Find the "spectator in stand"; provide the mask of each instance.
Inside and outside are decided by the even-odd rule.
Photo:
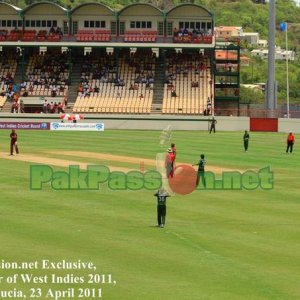
[[[129,88],[129,90],[134,90],[134,85],[132,83]]]
[[[149,84],[154,83],[154,79],[153,75],[148,77],[148,82],[151,83]]]
[[[56,102],[54,104],[53,113],[57,113],[58,105]]]
[[[55,34],[59,35],[60,36],[64,35],[63,34],[63,33],[60,27],[57,27],[56,32],[55,30]]]
[[[55,32],[55,30],[53,26],[52,26],[49,31],[49,35],[53,35]]]
[[[57,112],[58,114],[63,113],[64,113],[63,106],[63,105],[60,101],[57,106]]]
[[[14,101],[13,100],[14,93],[9,89],[7,89],[6,95],[8,100],[10,101]]]
[[[167,90],[169,91],[173,91],[174,90],[174,86],[172,82],[168,80],[167,85]]]
[[[83,94],[84,98],[89,98],[90,96],[90,92],[88,88],[86,89],[85,90]]]
[[[184,77],[187,77],[188,75],[188,68],[185,67],[182,72]]]
[[[121,100],[122,99],[121,96],[120,92],[117,92],[116,96],[116,100],[117,99]]]
[[[11,108],[11,113],[18,113],[18,103],[15,101],[13,101]]]
[[[32,94],[34,89],[32,84],[30,84],[29,89],[30,94]]]
[[[53,85],[51,89],[51,95],[52,97],[56,97],[57,93],[57,89],[55,85]]]
[[[20,84],[20,89],[23,90],[21,89],[26,89],[26,82],[25,81]]]
[[[25,108],[24,101],[22,100],[20,100],[20,105],[19,112],[21,113],[25,113]]]
[[[141,79],[142,79],[140,75],[139,75],[135,78],[134,82],[138,84],[141,83]]]
[[[232,65],[233,64],[229,63],[227,65],[227,70],[230,72],[232,72]]]
[[[197,39],[198,35],[198,31],[194,28],[192,32],[192,35],[193,39]]]
[[[178,31],[176,27],[173,29],[173,36],[176,37],[178,36]]]
[[[143,78],[142,76],[141,83],[147,83],[147,79],[145,75]]]
[[[48,106],[48,102],[47,99],[44,99],[43,106],[43,113],[48,113],[48,108],[47,110]]]
[[[20,97],[19,93],[15,93],[11,95],[13,96],[12,97],[13,101],[19,102],[18,101]]]
[[[211,106],[212,108],[210,97],[208,97],[207,102],[207,109],[206,107],[207,111],[207,115],[210,115],[211,111]]]
[[[78,90],[79,93],[83,93],[84,91],[83,85],[84,84],[80,83]]]
[[[17,93],[18,89],[16,84],[13,84],[13,88],[12,89],[13,93]]]
[[[64,98],[63,109],[67,106],[68,100],[67,94]]]
[[[172,90],[171,95],[171,97],[177,97],[177,94],[175,90]]]
[[[54,112],[54,103],[52,102],[50,103],[49,112],[52,113]]]

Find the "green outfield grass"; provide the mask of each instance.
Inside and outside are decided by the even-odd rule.
[[[152,191],[112,191],[104,187],[97,191],[54,191],[47,184],[42,191],[32,191],[29,187],[29,170],[31,163],[7,159],[9,152],[9,131],[0,131],[0,151],[8,154],[1,157],[0,186],[1,190],[0,211],[0,260],[13,261],[39,261],[43,259],[75,261],[92,261],[97,267],[96,273],[111,274],[117,285],[102,284],[102,299],[142,300],[255,299],[300,299],[300,193],[299,189],[300,159],[297,141],[292,155],[285,154],[286,134],[274,133],[250,133],[249,153],[243,153],[242,132],[220,132],[210,135],[206,132],[173,132],[171,141],[161,147],[159,143],[160,131],[107,131],[100,133],[85,133],[18,131],[21,156],[27,154],[49,157],[48,150],[77,150],[155,159],[157,153],[165,152],[171,142],[176,143],[178,153],[177,160],[191,164],[197,162],[201,152],[206,155],[207,165],[246,170],[258,170],[269,165],[274,173],[274,189],[270,191],[259,190],[251,191],[198,191],[186,196],[173,196],[168,201],[167,226],[162,229],[156,227],[156,200]],[[0,290],[21,289],[29,295],[29,288],[42,288],[44,295],[38,299],[47,299],[45,293],[49,288],[56,289],[97,287],[97,285],[77,284],[9,284],[3,279]],[[48,270],[0,270],[0,276],[6,277],[16,273],[27,273],[39,276],[55,274],[60,275],[72,274],[87,277],[88,271]],[[97,164],[102,163],[96,160],[70,157],[70,159]],[[134,167],[133,163],[115,162],[113,166]],[[54,170],[66,170],[56,166]],[[97,299],[90,296],[81,299]]]

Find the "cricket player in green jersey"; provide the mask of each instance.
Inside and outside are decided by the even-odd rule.
[[[197,164],[198,168],[197,175],[196,186],[200,185],[199,184],[200,178],[202,183],[202,184],[204,188],[206,187],[205,172],[205,167],[206,163],[204,154],[201,154],[200,157],[200,159],[198,163],[191,166],[196,166]]]

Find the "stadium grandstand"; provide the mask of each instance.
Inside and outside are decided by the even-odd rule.
[[[230,115],[239,113],[239,89],[240,49],[238,40],[227,40],[216,37],[214,29],[214,15],[203,6],[187,3],[179,5],[167,11],[163,11],[151,4],[140,3],[128,5],[117,12],[104,4],[96,3],[86,3],[69,10],[54,3],[41,0],[22,9],[0,1],[0,107],[3,112],[45,112],[44,106],[46,101],[49,108],[47,112],[57,112],[64,111],[80,113],[152,114],[187,115]]]

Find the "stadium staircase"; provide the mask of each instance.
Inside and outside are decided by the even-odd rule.
[[[22,78],[22,63],[19,62],[17,66],[16,72],[14,78],[14,82],[18,87],[19,88],[24,78]],[[12,103],[10,101],[6,101],[1,110],[1,113],[10,113],[11,111],[11,107]]]
[[[163,102],[164,90],[165,74],[164,61],[162,57],[159,57],[156,62],[155,71],[155,83],[153,96],[153,100],[151,109],[151,113],[161,113],[162,111],[162,104]]]
[[[81,70],[82,62],[81,60],[77,60],[73,65],[72,70],[70,76],[70,80],[71,84],[69,89],[68,100],[68,104],[70,105],[75,103],[77,96],[78,92],[78,88],[80,84],[81,80]]]
[[[6,101],[3,107],[2,108],[1,113],[11,113],[11,107],[12,105],[10,101]]]
[[[14,78],[14,82],[19,88],[20,86],[20,85],[24,79],[22,75],[22,62],[19,62],[17,66],[16,73]],[[24,77],[25,75],[26,65],[24,61]]]

